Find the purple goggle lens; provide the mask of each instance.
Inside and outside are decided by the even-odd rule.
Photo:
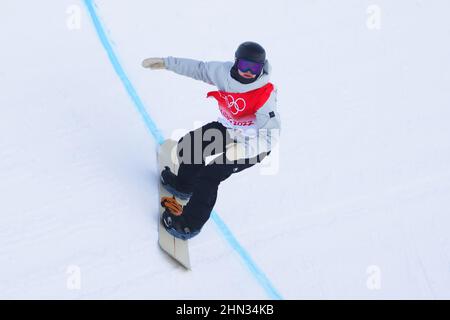
[[[264,66],[264,63],[258,63],[242,59],[239,59],[238,62],[237,67],[240,71],[245,73],[245,72],[249,71],[253,74],[255,75],[259,75],[261,73]]]

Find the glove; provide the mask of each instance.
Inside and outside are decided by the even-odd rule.
[[[144,68],[148,68],[154,70],[160,69],[164,69],[166,68],[165,63],[163,58],[148,58],[144,60],[143,59],[142,65]]]
[[[241,159],[246,158],[246,153],[245,146],[241,143],[234,143],[227,146],[226,153],[226,158],[231,161],[235,161]]]

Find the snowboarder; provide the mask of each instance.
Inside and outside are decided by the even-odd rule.
[[[264,48],[255,42],[244,42],[236,49],[234,62],[205,62],[189,59],[170,57],[145,59],[142,64],[144,68],[157,69],[165,69],[215,86],[220,90],[207,93],[209,97],[213,97],[217,100],[221,114],[220,118],[188,133],[178,141],[177,150],[180,165],[177,175],[167,167],[161,173],[161,182],[168,191],[181,199],[190,199],[184,207],[176,201],[175,197],[162,199],[162,204],[166,209],[162,216],[163,225],[169,233],[178,238],[188,239],[198,234],[203,226],[209,218],[216,201],[219,184],[233,174],[248,168],[259,162],[269,154],[276,140],[280,127],[279,115],[276,110],[276,88],[269,82],[270,68]],[[210,163],[205,162],[208,156],[216,156]]]

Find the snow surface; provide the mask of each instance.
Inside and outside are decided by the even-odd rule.
[[[278,87],[283,129],[279,157],[279,171],[274,175],[262,175],[259,167],[242,172],[222,184],[216,210],[283,298],[348,298],[369,299],[450,298],[450,44],[449,1],[376,0],[229,1],[143,1],[96,0],[98,13],[124,69],[147,107],[148,112],[167,138],[180,128],[188,130],[196,124],[215,120],[218,114],[213,102],[204,98],[211,86],[164,71],[145,70],[139,65],[145,57],[170,55],[208,60],[230,60],[238,43],[250,39],[263,43],[273,66],[273,81]],[[157,167],[155,152],[157,146],[112,67],[96,33],[83,1],[67,0],[28,1],[2,0],[0,14],[0,240],[0,298],[87,299],[96,298],[185,299],[264,299],[271,298],[211,220],[201,235],[191,241],[192,272],[186,271],[164,255],[157,246]],[[381,30],[367,28],[367,8],[375,3],[381,10]],[[71,30],[66,23],[73,14],[71,4],[80,9],[81,29]]]

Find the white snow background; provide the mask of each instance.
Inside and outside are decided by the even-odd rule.
[[[222,184],[215,209],[281,298],[434,299],[450,298],[450,19],[450,2],[446,0],[351,0],[217,1],[195,0],[188,1],[96,0],[96,10],[114,51],[153,120],[167,138],[178,129],[188,130],[217,118],[218,108],[204,97],[214,87],[164,71],[151,71],[140,67],[144,58],[170,55],[205,60],[232,60],[238,44],[249,39],[264,44],[273,68],[272,82],[278,87],[278,106],[282,119],[282,130],[277,174],[263,175],[257,166],[234,176]],[[0,298],[85,299],[268,299],[273,298],[212,220],[208,222],[201,234],[190,242],[193,271],[186,271],[167,257],[157,246],[158,187],[157,183],[156,142],[148,131],[101,44],[84,1],[54,0],[37,1],[2,0],[0,6],[0,237]]]

